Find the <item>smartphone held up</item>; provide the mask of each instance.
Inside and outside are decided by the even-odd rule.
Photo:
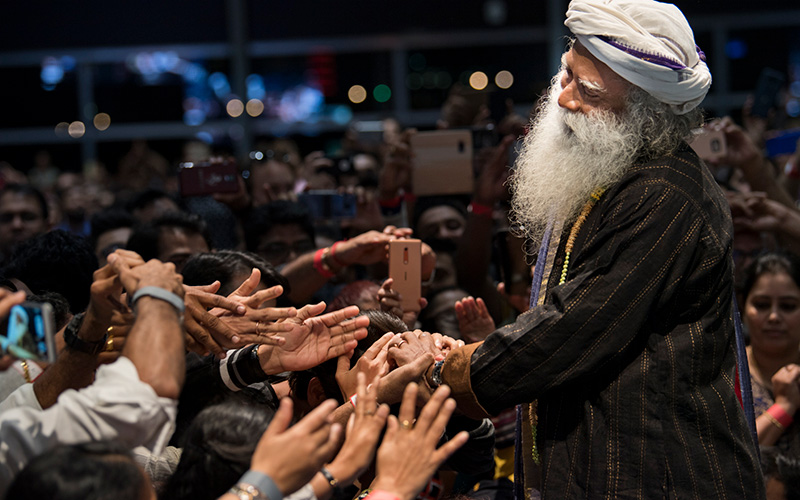
[[[0,336],[0,345],[3,355],[10,355],[20,359],[39,361],[54,362],[56,355],[54,336],[54,315],[52,306],[47,303],[25,302],[12,308]]]
[[[401,294],[401,306],[404,311],[420,311],[421,283],[421,239],[400,239],[389,242],[389,277],[393,279],[392,288]]]

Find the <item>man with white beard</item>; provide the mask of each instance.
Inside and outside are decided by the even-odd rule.
[[[732,225],[727,201],[708,170],[685,142],[702,122],[699,106],[712,80],[686,19],[675,6],[648,0],[572,0],[565,23],[575,38],[529,133],[512,177],[512,217],[539,246],[529,311],[482,342],[457,349],[431,365],[420,384],[426,388],[449,385],[462,413],[483,417],[520,403],[517,450],[526,467],[515,470],[515,480],[525,484],[516,494],[552,498],[765,498],[764,486],[753,437],[736,394],[736,361],[733,304]],[[430,335],[407,333],[388,352],[401,365],[437,352]]]

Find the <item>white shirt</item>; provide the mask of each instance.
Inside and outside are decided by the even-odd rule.
[[[33,458],[59,444],[75,444],[103,440],[116,440],[129,447],[143,446],[156,455],[160,455],[174,431],[178,401],[158,396],[150,386],[140,380],[136,368],[128,358],[120,357],[116,362],[99,367],[93,384],[79,391],[69,389],[60,395],[56,404],[46,410],[42,410],[30,384],[21,387],[0,404],[0,497],[4,494],[16,474]]]

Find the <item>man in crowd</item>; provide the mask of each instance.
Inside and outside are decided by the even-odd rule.
[[[708,91],[712,79],[686,19],[675,6],[648,0],[572,0],[565,22],[575,38],[527,136],[511,181],[513,218],[540,248],[532,288],[532,308],[513,324],[494,332],[485,341],[455,350],[425,373],[428,386],[450,385],[461,410],[470,415],[494,414],[515,404],[526,403],[517,460],[524,459],[525,496],[538,489],[545,498],[764,498],[764,488],[754,442],[735,392],[736,361],[733,310],[732,224],[726,200],[711,175],[685,141],[702,122],[698,106]],[[390,351],[400,365],[435,349],[432,341],[408,333]]]
[[[48,220],[49,213],[47,203],[43,194],[31,186],[20,184],[7,184],[0,192],[0,260],[9,258],[14,247],[27,240],[50,229],[50,224]]]

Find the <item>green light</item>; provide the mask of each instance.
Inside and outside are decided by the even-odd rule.
[[[380,103],[387,102],[391,97],[391,89],[387,85],[381,84],[374,88],[373,92],[373,96],[377,102],[382,102]]]

